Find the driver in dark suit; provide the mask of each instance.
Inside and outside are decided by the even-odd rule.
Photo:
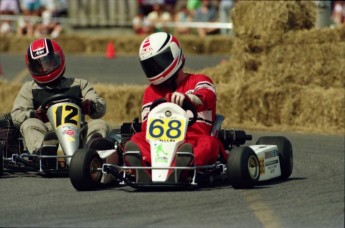
[[[65,59],[63,51],[59,44],[53,40],[44,38],[33,41],[28,48],[25,58],[27,67],[34,80],[25,83],[21,88],[14,102],[11,115],[14,125],[19,128],[21,133],[25,140],[25,144],[29,152],[35,154],[39,152],[43,144],[44,138],[47,132],[52,131],[52,127],[48,120],[44,109],[39,108],[44,100],[56,94],[61,93],[78,97],[82,100],[82,121],[85,121],[85,115],[89,115],[93,120],[89,121],[85,133],[83,144],[85,144],[93,137],[105,137],[108,133],[110,128],[106,122],[100,119],[106,113],[106,102],[96,92],[87,80],[67,77],[64,76],[65,68]]]

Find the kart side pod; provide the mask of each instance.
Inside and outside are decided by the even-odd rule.
[[[251,147],[258,157],[260,165],[260,176],[259,181],[263,181],[273,179],[281,176],[281,172],[279,154],[278,147],[275,145],[252,145],[249,147]]]

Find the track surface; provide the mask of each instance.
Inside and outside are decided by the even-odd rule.
[[[0,227],[7,227],[102,227],[314,227],[344,227],[344,137],[338,136],[331,136],[309,135],[291,133],[283,135],[289,138],[292,143],[294,151],[294,169],[290,178],[284,182],[271,182],[262,184],[251,190],[236,190],[229,186],[216,186],[211,188],[188,191],[141,192],[126,186],[122,186],[93,192],[77,192],[66,177],[56,178],[46,178],[30,173],[6,173],[0,180]],[[246,132],[254,135],[253,144],[260,135],[276,135],[274,133]]]
[[[66,55],[66,71],[65,75],[68,76],[87,79],[91,82],[96,83],[132,84],[147,84],[147,80],[141,68],[138,56],[119,56],[113,59],[108,59],[103,56],[92,56]],[[0,74],[0,78],[10,81],[21,82],[31,80],[25,65],[25,60],[23,55],[13,54],[0,54],[0,64],[2,67],[2,74]],[[212,67],[219,64],[223,60],[229,57],[222,55],[213,56],[197,55],[186,56],[185,70],[196,71],[208,67]]]
[[[331,136],[311,135],[292,133],[283,133],[292,143],[294,151],[294,169],[290,178],[284,182],[271,182],[262,184],[251,190],[236,190],[229,186],[221,186],[193,191],[140,192],[128,187],[124,186],[93,192],[78,192],[72,187],[69,178],[45,178],[32,173],[6,173],[0,180],[0,227],[314,227],[344,227],[344,136]],[[102,56],[67,56],[67,75],[85,78],[93,82],[98,82],[122,84],[143,84],[147,83],[140,68],[137,57],[118,57],[114,59],[106,59]],[[11,81],[22,82],[30,79],[25,68],[23,56],[17,55],[0,54],[0,62],[3,71],[2,78]],[[220,56],[193,56],[187,58],[186,68],[196,70],[218,64],[224,57]],[[260,135],[275,135],[275,133],[246,132],[254,135],[253,144]]]

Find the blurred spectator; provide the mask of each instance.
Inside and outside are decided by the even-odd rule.
[[[155,29],[153,25],[147,18],[143,13],[140,12],[133,18],[132,23],[132,28],[135,33],[135,34],[142,35],[147,35],[153,33]]]
[[[20,6],[24,17],[20,17],[18,18],[17,31],[17,36],[21,36],[25,35],[30,37],[33,36],[36,24],[39,22],[39,17],[41,13],[42,7],[40,1],[41,0],[22,0]]]
[[[40,0],[22,0],[21,3],[21,8],[23,12],[24,16],[40,16],[41,10],[42,5],[41,4]]]
[[[223,23],[230,23],[231,21],[231,9],[233,8],[234,4],[234,0],[219,0],[219,21]],[[230,33],[230,30],[228,29],[223,28],[220,30],[222,35],[226,35]]]
[[[40,23],[36,25],[34,34],[36,38],[43,37],[51,36],[53,38],[57,38],[60,34],[62,32],[63,28],[58,18],[62,16],[60,15],[65,15],[67,10],[67,2],[64,0],[41,0],[41,11],[42,9],[41,17],[41,21]]]
[[[164,2],[165,10],[170,13],[171,17],[174,18],[176,13],[176,8],[177,0],[164,0]]]
[[[1,0],[0,3],[0,15],[18,15],[20,12],[20,8],[19,1],[17,0]],[[6,34],[13,33],[15,30],[15,23],[11,20],[1,20],[0,23],[0,34]]]
[[[202,6],[195,11],[194,21],[199,22],[215,22],[217,19],[217,11],[215,7],[211,4],[209,0],[202,0]],[[205,27],[198,27],[197,30],[200,37],[203,38],[210,34],[214,34],[218,32],[219,32],[219,28]]]
[[[186,5],[182,5],[180,9],[178,11],[175,16],[175,22],[179,23],[185,23],[192,22],[193,19],[191,14]],[[191,28],[187,26],[178,26],[175,28],[175,32],[178,34],[190,34],[191,32]]]
[[[195,13],[196,10],[202,6],[201,1],[202,0],[187,0],[187,8],[190,12],[193,17],[194,17]]]
[[[19,0],[1,0],[0,3],[0,13],[3,15],[16,15],[20,13],[20,9]]]
[[[138,11],[145,16],[147,16],[149,12],[153,11],[152,10],[152,6],[150,2],[147,2],[147,0],[137,0],[138,8],[139,8]]]
[[[68,4],[67,0],[40,0],[43,8],[43,10],[48,10],[52,12],[52,17],[67,17],[68,13]]]
[[[49,10],[44,10],[42,13],[41,19],[42,19],[41,23],[37,24],[35,28],[35,34],[34,34],[36,38],[50,36],[53,38],[57,38],[59,36],[63,29],[60,23],[53,18],[53,11]]]
[[[345,23],[345,1],[336,1],[334,4],[332,15],[332,19],[336,26],[339,26]]]
[[[147,15],[147,19],[155,26],[155,32],[163,31],[168,32],[168,28],[163,25],[166,22],[171,22],[172,20],[172,18],[169,12],[165,11],[165,10],[161,4],[156,3],[154,4],[153,5],[153,10]]]

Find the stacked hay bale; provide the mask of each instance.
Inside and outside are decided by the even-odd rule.
[[[344,77],[345,43],[344,34],[345,28],[316,30],[312,29],[315,19],[314,2],[289,1],[283,2],[262,1],[258,2],[242,2],[238,3],[234,9],[233,20],[236,34],[231,54],[231,60],[213,69],[207,69],[203,72],[212,76],[218,84],[218,92],[219,96],[218,111],[226,116],[226,125],[266,128],[287,129],[329,133],[330,132],[344,132]]]

